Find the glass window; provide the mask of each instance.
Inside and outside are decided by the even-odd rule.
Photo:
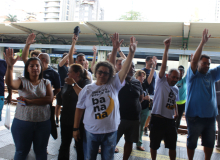
[[[68,20],[68,16],[66,16],[66,20]]]
[[[69,9],[69,5],[67,5],[67,9]]]
[[[69,15],[69,11],[68,10],[66,14]]]

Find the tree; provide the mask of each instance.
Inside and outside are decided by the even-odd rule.
[[[132,10],[128,12],[126,12],[126,14],[121,16],[119,19],[120,20],[142,20],[141,14],[142,13],[138,12]]]
[[[5,21],[16,22],[17,22],[17,17],[18,16],[9,14],[5,20]]]

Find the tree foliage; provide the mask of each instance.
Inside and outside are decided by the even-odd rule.
[[[8,17],[4,20],[6,21],[15,22],[17,22],[17,15],[12,15],[10,14],[6,16]]]
[[[142,20],[142,17],[140,12],[137,12],[132,10],[127,12],[126,13],[126,14],[121,16],[119,19],[120,20]]]

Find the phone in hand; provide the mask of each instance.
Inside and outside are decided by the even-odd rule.
[[[80,32],[81,34],[80,28],[81,27],[77,26],[74,28],[74,32],[73,32],[78,38],[79,34]]]

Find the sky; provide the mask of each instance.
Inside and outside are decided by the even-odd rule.
[[[150,21],[160,21],[183,22],[188,22],[195,13],[196,10],[199,18],[204,20],[202,21],[209,22],[214,22],[215,18],[215,10],[216,0],[100,0],[100,7],[104,8],[105,16],[105,21],[111,21],[118,20],[122,15],[131,10],[133,10],[141,13],[143,20]],[[29,12],[40,12],[44,11],[44,0],[0,0],[0,16],[5,13],[9,12],[14,13],[22,9]],[[10,10],[6,10],[5,5],[11,4]]]

